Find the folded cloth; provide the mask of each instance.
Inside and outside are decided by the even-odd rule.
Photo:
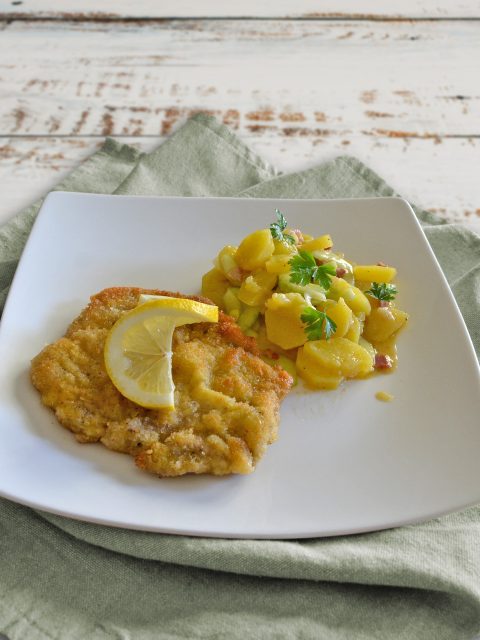
[[[205,539],[131,531],[71,520],[37,511],[2,499],[0,503],[0,629],[10,640],[129,639],[276,639],[369,640],[373,639],[470,640],[480,629],[480,510],[479,506],[420,524],[379,532],[334,538],[291,541]],[[57,189],[101,193],[298,198],[364,197],[396,195],[384,181],[354,158],[343,157],[297,174],[278,175],[229,131],[209,117],[196,116],[153,153],[143,154],[111,140],[62,182]],[[480,238],[459,226],[439,223],[429,213],[416,210],[458,301],[476,348],[480,353]],[[36,203],[0,230],[0,295],[3,302],[16,265],[39,207]]]

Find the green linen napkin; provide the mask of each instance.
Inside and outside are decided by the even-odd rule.
[[[260,541],[205,539],[130,531],[75,521],[37,511],[0,499],[0,629],[10,640],[199,639],[279,639],[366,640],[377,639],[470,640],[480,629],[480,507],[476,507],[421,524],[379,532],[335,538],[294,541]],[[311,198],[390,196],[395,192],[359,161],[346,156],[297,174],[281,176],[248,150],[227,128],[201,115],[194,118],[152,154],[143,154],[111,140],[57,187],[63,190],[109,193],[207,196],[238,195],[246,197]],[[439,225],[428,213],[416,210],[467,321],[478,355],[480,348],[480,238],[456,225]],[[4,300],[17,262],[39,206],[36,203],[0,230],[0,296]]]

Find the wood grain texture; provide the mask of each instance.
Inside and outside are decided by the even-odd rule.
[[[53,185],[108,135],[118,136],[147,148],[167,136],[191,114],[206,110],[234,129],[251,146],[284,172],[301,169],[344,152],[354,155],[370,165],[406,197],[440,214],[478,226],[480,203],[478,180],[480,136],[480,87],[477,64],[480,57],[480,21],[423,21],[193,20],[130,22],[67,22],[55,21],[4,21],[0,41],[0,178],[4,187],[0,215],[2,221]]]
[[[15,22],[4,26],[0,43],[0,132],[12,135],[166,135],[178,120],[198,110],[207,110],[244,134],[322,139],[330,136],[360,134],[377,138],[432,138],[478,135],[480,118],[480,93],[478,66],[480,55],[480,25],[475,22],[409,22],[393,23],[281,21],[208,21],[196,20],[159,23],[97,23]]]
[[[328,137],[320,145],[308,138],[287,138],[249,134],[243,137],[247,144],[279,170],[288,172],[305,169],[342,154],[351,154],[365,162],[404,196],[413,202],[451,221],[462,221],[480,234],[480,201],[478,187],[467,169],[478,165],[480,153],[480,140],[447,139],[440,146],[430,139],[412,139],[406,147],[402,139],[376,139],[360,136],[352,136],[346,145],[342,137]],[[20,209],[41,196],[54,186],[84,158],[97,149],[104,141],[99,138],[16,137],[0,139],[0,182],[2,186],[2,198],[0,202],[0,224]],[[121,140],[149,152],[159,144],[164,138],[150,138],[126,137]]]
[[[242,0],[242,2],[225,2],[225,0],[205,0],[201,2],[192,2],[192,0],[163,0],[157,3],[150,0],[104,0],[100,3],[96,0],[71,0],[55,3],[50,0],[0,0],[0,15],[12,16],[66,18],[88,19],[157,18],[186,17],[206,17],[309,18],[316,19],[353,17],[359,19],[413,17],[417,18],[476,17],[480,16],[480,4],[478,0],[400,0],[388,2],[380,0],[364,0],[360,3],[356,0],[275,0],[275,2],[260,2],[256,0]]]

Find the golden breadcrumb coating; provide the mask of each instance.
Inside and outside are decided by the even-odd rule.
[[[220,312],[219,323],[200,323],[178,327],[173,336],[173,377],[175,385],[175,411],[143,408],[121,395],[111,381],[105,369],[103,352],[106,338],[111,328],[121,315],[137,306],[140,293],[178,297],[191,297],[169,292],[128,287],[109,288],[93,296],[89,305],[71,324],[65,336],[47,347],[32,361],[31,378],[45,405],[53,409],[59,422],[74,433],[79,443],[102,442],[107,448],[132,455],[139,467],[160,476],[176,476],[189,473],[222,475],[233,473],[250,473],[267,448],[277,437],[280,402],[291,387],[292,379],[282,368],[270,366],[259,357],[255,340],[244,335],[231,317]],[[212,303],[204,298],[192,297],[202,302]]]

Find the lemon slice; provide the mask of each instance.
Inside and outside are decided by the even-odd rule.
[[[105,343],[104,358],[107,372],[113,383],[123,396],[144,407],[151,408],[174,408],[174,385],[172,375],[172,338],[174,329],[181,325],[202,322],[218,322],[218,307],[188,299],[156,296],[121,316],[112,328]]]

